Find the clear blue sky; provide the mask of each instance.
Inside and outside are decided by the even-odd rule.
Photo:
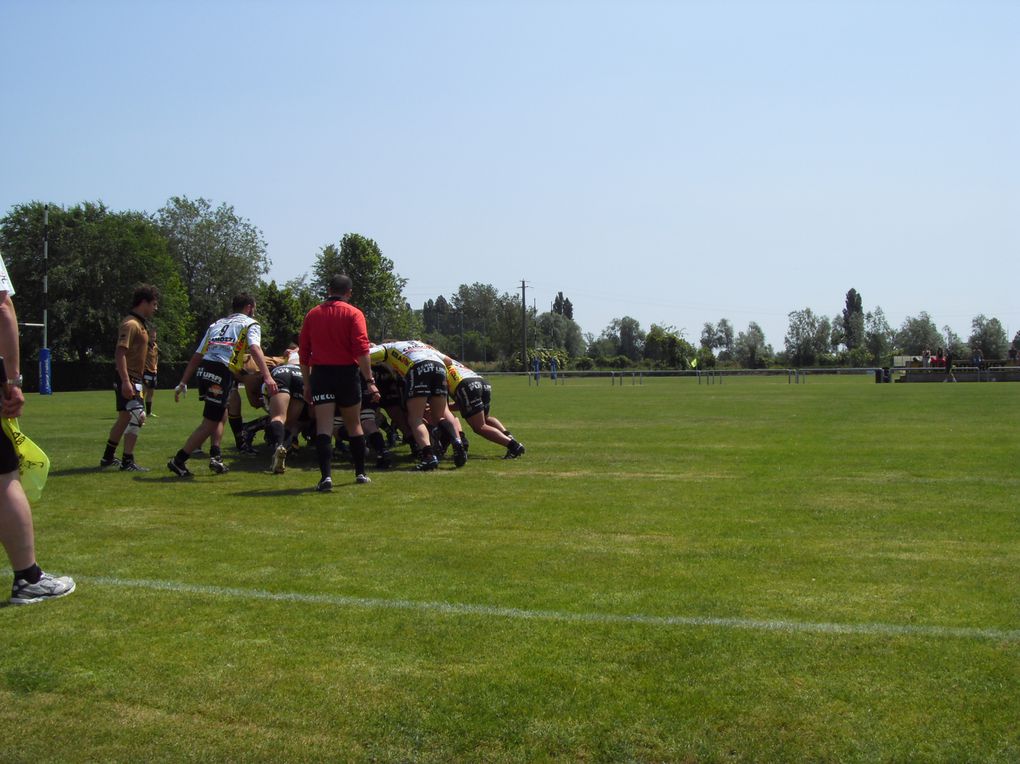
[[[512,293],[526,280],[528,301],[547,311],[558,290],[570,298],[582,329],[597,334],[616,316],[676,326],[696,343],[704,322],[728,318],[739,332],[756,320],[775,349],[782,349],[789,311],[808,308],[830,317],[840,312],[849,287],[861,292],[866,312],[881,305],[893,327],[925,310],[966,339],[975,314],[998,317],[1013,336],[1020,328],[1020,7],[1016,0],[894,0],[591,2],[560,0],[417,2],[0,0],[0,211],[35,199],[64,205],[102,199],[110,208],[155,211],[175,194],[229,203],[264,232],[278,282],[308,273],[320,247],[352,231],[374,238],[404,278],[412,306],[476,280]]]

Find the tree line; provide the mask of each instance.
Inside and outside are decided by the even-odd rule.
[[[101,202],[86,202],[67,208],[35,202],[13,206],[0,221],[0,248],[16,288],[19,318],[28,324],[40,323],[46,310],[49,346],[54,361],[110,361],[117,329],[137,283],[152,283],[162,291],[155,322],[162,358],[170,363],[188,358],[208,324],[225,312],[234,293],[254,293],[267,350],[278,353],[296,336],[305,313],[321,300],[327,280],[336,272],[348,272],[354,283],[355,303],[364,311],[372,339],[420,338],[465,360],[488,368],[523,369],[537,356],[547,365],[554,356],[561,369],[734,367],[741,368],[888,365],[893,355],[918,355],[925,349],[943,348],[960,359],[979,348],[986,359],[1005,358],[1010,345],[999,319],[976,316],[966,342],[945,326],[940,333],[929,313],[907,318],[898,330],[892,330],[879,306],[865,313],[862,295],[850,288],[842,312],[830,318],[805,309],[791,312],[782,350],[774,351],[757,322],[738,332],[727,318],[704,324],[697,347],[674,326],[653,323],[647,331],[630,315],[615,319],[597,336],[583,332],[573,318],[574,304],[561,291],[543,313],[522,303],[523,297],[483,283],[461,284],[453,294],[428,299],[417,309],[403,295],[407,283],[374,240],[353,232],[320,247],[310,272],[281,285],[265,279],[271,265],[262,231],[228,205],[172,196],[156,213],[110,210]],[[35,358],[43,340],[40,329],[24,327],[21,344],[26,358]],[[1011,344],[1020,349],[1020,331]]]

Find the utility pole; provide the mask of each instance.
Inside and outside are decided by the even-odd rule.
[[[522,278],[521,282],[522,298],[521,302],[522,306],[522,364],[525,371],[528,371],[526,313],[526,283]]]
[[[39,358],[40,368],[40,386],[39,391],[43,396],[52,394],[51,366],[50,351],[48,345],[48,216],[49,204],[44,206],[43,272],[43,340]]]

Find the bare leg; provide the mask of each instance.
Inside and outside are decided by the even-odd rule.
[[[7,553],[13,570],[17,571],[26,569],[35,564],[34,530],[30,505],[19,480],[17,470],[0,476],[0,539]]]

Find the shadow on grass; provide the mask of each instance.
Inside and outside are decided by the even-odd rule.
[[[305,488],[294,488],[262,490],[256,490],[240,491],[230,494],[239,497],[257,498],[266,497],[284,497],[301,496],[318,493],[313,486]],[[321,494],[327,496],[336,492],[338,486],[334,484],[334,488],[332,492],[327,492]]]
[[[115,474],[120,473],[119,468],[110,468],[104,469],[97,466],[85,466],[81,467],[60,469],[51,469],[48,474],[50,477],[59,476],[69,476],[95,473],[96,474]]]

